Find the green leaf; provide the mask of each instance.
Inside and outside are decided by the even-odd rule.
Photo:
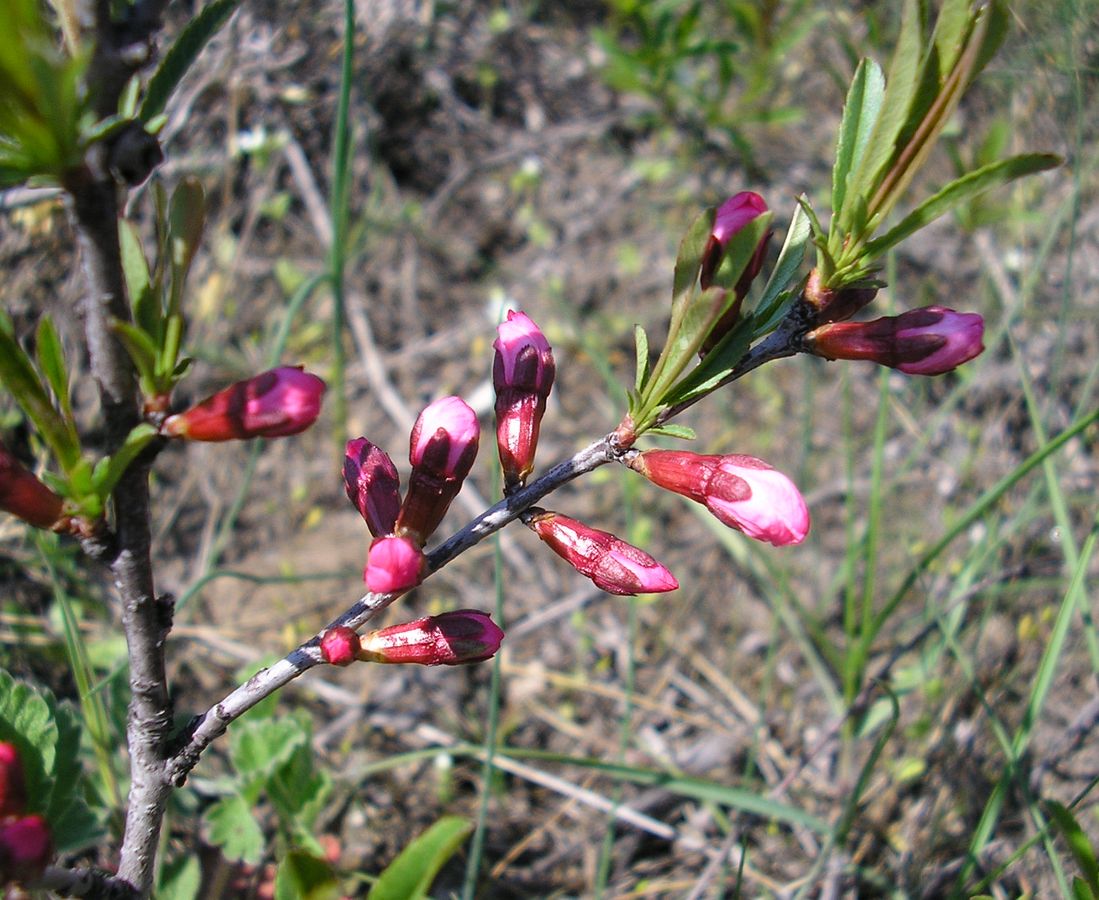
[[[207,839],[213,845],[221,848],[223,855],[230,860],[239,860],[255,866],[262,860],[265,844],[264,835],[253,814],[251,804],[241,795],[231,795],[220,799],[207,809],[203,815]]]
[[[111,322],[112,330],[129,355],[142,380],[142,386],[144,390],[151,393],[155,388],[159,350],[152,337],[147,332],[132,324],[116,319]]]
[[[695,430],[689,427],[672,423],[665,424],[648,429],[647,434],[652,435],[661,435],[686,440],[694,440],[697,436]]]
[[[68,424],[73,440],[77,440],[75,428],[73,424],[69,395],[69,381],[66,362],[60,340],[51,318],[48,314],[41,317],[36,334],[36,352],[39,368],[47,380],[60,408],[61,414]]]
[[[735,369],[747,351],[755,330],[752,317],[740,318],[737,324],[707,355],[693,371],[679,382],[662,398],[662,402],[671,407],[705,395],[711,391]]]
[[[136,326],[150,336],[155,345],[162,337],[162,313],[159,299],[152,283],[149,266],[135,225],[127,220],[119,220],[119,234],[123,272]]]
[[[1099,898],[1099,866],[1094,849],[1087,835],[1069,809],[1055,800],[1045,800],[1043,804],[1064,838],[1078,866],[1092,898]]]
[[[1001,46],[1010,26],[1009,12],[1005,0],[993,0],[982,10],[977,15],[988,17],[987,29],[981,40],[981,44],[974,68],[974,77],[982,71]]]
[[[421,900],[427,893],[439,870],[458,849],[472,831],[472,823],[462,818],[454,816],[444,816],[410,842],[382,873],[368,895],[368,900]]]
[[[866,261],[878,257],[964,200],[1017,178],[1059,166],[1064,160],[1053,154],[1036,153],[1017,156],[988,165],[966,174],[945,186],[918,206],[890,231],[868,243],[864,249],[863,257]]]
[[[82,723],[75,711],[68,704],[57,704],[53,697],[47,693],[44,697],[49,707],[58,732],[57,748],[52,772],[53,784],[46,818],[56,823],[79,797],[83,773],[79,757],[79,750],[83,728]]]
[[[849,177],[858,169],[881,110],[885,84],[881,69],[873,60],[863,59],[857,68],[847,95],[840,127],[833,171],[832,198],[833,222],[831,231],[834,237],[837,233],[852,233],[846,225],[848,218],[846,211]]]
[[[172,860],[161,868],[155,895],[158,900],[196,900],[202,882],[202,872],[197,856],[185,855]]]
[[[784,293],[794,279],[802,264],[811,233],[810,221],[800,202],[807,202],[805,195],[801,195],[788,227],[786,237],[773,270],[755,306],[747,310],[760,322],[766,323],[770,321],[777,305],[781,303]],[[757,324],[757,336],[763,325]]]
[[[712,232],[716,213],[715,209],[709,208],[701,213],[692,223],[682,240],[678,251],[673,280],[673,301],[689,292],[697,280],[701,265],[702,258]]]
[[[230,734],[230,756],[235,770],[244,782],[266,781],[277,769],[289,760],[296,749],[309,739],[308,728],[294,717],[282,717],[277,719],[270,718],[240,723]]]
[[[80,458],[80,444],[68,422],[55,409],[30,359],[15,338],[9,320],[0,315],[0,380],[33,423],[41,436],[67,472]]]
[[[340,883],[331,867],[326,861],[311,854],[296,850],[288,853],[281,861],[278,868],[275,883],[275,900],[338,900],[342,895]]]
[[[149,424],[141,423],[131,430],[122,445],[114,454],[99,461],[92,475],[92,483],[95,491],[104,502],[110,496],[118,482],[136,457],[157,435],[157,430]]]
[[[52,702],[46,700],[43,692],[22,681],[17,681],[6,671],[0,668],[0,741],[12,742],[18,750],[23,767],[29,811],[45,815],[48,811],[52,786],[51,774],[55,766],[59,732],[51,711]]]
[[[945,0],[940,9],[933,35],[934,47],[939,59],[939,69],[943,76],[953,68],[960,55],[969,31],[971,15],[971,0]]]
[[[139,116],[140,120],[147,123],[164,110],[169,99],[178,85],[208,41],[224,24],[239,4],[240,0],[215,0],[203,8],[187,25],[165,56],[149,82]]]
[[[643,389],[650,371],[649,346],[646,332],[640,324],[636,324],[634,329],[636,361],[635,372],[635,392],[640,393]]]
[[[882,108],[861,164],[849,183],[849,189],[867,195],[872,194],[883,171],[891,165],[896,153],[897,138],[908,122],[913,97],[919,83],[923,50],[922,29],[919,0],[905,0],[898,39],[886,79],[885,93],[882,99]]]
[[[74,853],[102,843],[105,832],[100,816],[93,812],[82,798],[74,797],[57,817],[48,816],[55,847],[58,852]]]
[[[201,183],[197,178],[190,176],[183,179],[172,194],[169,206],[169,249],[173,271],[173,294],[181,290],[202,237],[205,221],[205,193]],[[169,309],[169,313],[178,312],[178,308],[173,304]]]
[[[1074,877],[1072,884],[1073,899],[1078,900],[1096,900],[1096,895],[1092,893],[1085,881],[1078,877]]]

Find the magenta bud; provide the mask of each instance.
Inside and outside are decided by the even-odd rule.
[[[326,386],[322,380],[298,367],[285,366],[273,369],[229,386],[182,413],[170,416],[163,422],[162,433],[169,436],[208,442],[294,435],[307,429],[318,417]]]
[[[26,794],[23,768],[17,748],[14,744],[3,741],[0,745],[0,820],[23,812],[26,804]]]
[[[0,509],[10,513],[36,527],[47,529],[63,524],[63,499],[53,492],[27,469],[0,442]]]
[[[426,665],[459,665],[479,662],[491,658],[498,651],[505,633],[494,623],[488,613],[467,609],[426,617],[407,623],[393,626],[369,633],[363,637],[360,659],[390,664],[411,663]]]
[[[761,196],[753,192],[741,192],[728,199],[716,211],[713,229],[702,258],[699,280],[700,287],[704,290],[710,287],[719,268],[729,241],[750,222],[768,211],[767,205]],[[752,256],[733,288],[735,296],[730,307],[711,329],[699,350],[703,357],[712,350],[723,337],[731,331],[739,319],[742,302],[754,280],[762,269],[767,247],[771,234],[769,229],[759,241]]]
[[[506,321],[498,325],[498,337],[494,344],[493,380],[496,396],[495,402],[497,442],[506,487],[511,488],[522,484],[532,471],[541,422],[555,376],[555,365],[552,349],[535,323],[522,312],[509,311]]]
[[[810,517],[803,497],[790,479],[761,460],[747,455],[702,455],[684,451],[654,450],[640,453],[627,464],[660,487],[678,493],[704,505],[719,520],[752,538],[779,546],[801,543],[809,531]]]
[[[376,537],[393,532],[400,508],[399,479],[397,470],[391,458],[382,450],[363,437],[347,441],[343,470],[345,489],[348,497],[363,517],[372,535]]]
[[[867,359],[909,374],[936,375],[946,373],[983,352],[983,318],[976,313],[962,313],[940,306],[931,306],[908,311],[896,317],[885,317],[867,322],[836,322],[819,327],[805,336],[804,345],[809,352],[828,359]]]
[[[337,626],[325,631],[320,640],[320,649],[323,660],[327,663],[339,666],[349,666],[356,658],[361,648],[359,635],[352,629],[346,626]]]
[[[479,426],[475,412],[459,397],[453,396],[435,401],[422,411],[412,430],[410,440],[410,460],[412,467],[408,490],[398,516],[396,534],[412,537],[421,547],[438,526],[469,472],[476,456],[479,440]]]
[[[527,524],[551,549],[583,575],[587,576],[601,589],[610,593],[622,595],[668,592],[679,588],[678,582],[669,570],[645,552],[610,533],[592,528],[572,518],[551,511],[538,511]]]
[[[7,820],[0,824],[0,885],[11,881],[23,883],[31,882],[40,877],[53,855],[52,837],[48,823],[40,814]]]
[[[367,563],[364,573],[364,580],[371,592],[382,594],[397,593],[409,590],[419,584],[423,574],[424,557],[419,545],[408,537],[392,535],[376,538],[369,547]]]

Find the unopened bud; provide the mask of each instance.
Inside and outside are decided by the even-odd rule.
[[[629,461],[628,465],[662,488],[678,493],[704,505],[719,520],[752,538],[779,546],[800,543],[808,533],[810,522],[808,510],[803,497],[790,479],[761,460],[747,455],[703,455],[683,451],[653,450],[639,453]]]
[[[14,744],[3,741],[0,745],[0,820],[23,813],[26,803],[26,794],[24,774],[18,750]]]
[[[397,520],[396,533],[412,538],[421,546],[438,526],[469,472],[476,456],[479,440],[479,426],[475,412],[460,397],[452,396],[435,401],[422,411],[413,428],[410,439],[410,460],[412,467],[408,489]]]
[[[372,535],[376,537],[393,532],[400,508],[399,479],[397,470],[391,458],[382,450],[362,437],[347,442],[343,471],[345,489],[348,497],[366,522]]]
[[[323,660],[327,663],[339,666],[349,666],[356,658],[361,648],[359,635],[352,629],[346,626],[337,626],[326,631],[320,639],[320,649]]]
[[[819,327],[805,336],[804,345],[808,352],[829,359],[864,359],[911,374],[936,375],[946,373],[983,352],[983,318],[976,313],[960,313],[938,305],[912,310],[895,317],[884,317],[868,322],[836,322]]]
[[[419,584],[423,574],[424,556],[418,543],[408,537],[391,535],[375,539],[369,549],[364,579],[370,591],[381,594],[397,593],[409,590]]]
[[[0,823],[0,884],[13,881],[23,883],[30,882],[40,877],[53,855],[51,832],[47,821],[40,814],[10,820]]]
[[[621,595],[668,592],[679,588],[678,582],[669,570],[648,554],[610,533],[590,527],[572,518],[551,511],[536,511],[527,524],[554,552],[606,592]]]
[[[52,491],[28,470],[0,442],[0,508],[37,527],[49,529],[62,521],[63,500]]]
[[[390,664],[411,663],[426,665],[459,665],[483,661],[496,655],[505,634],[492,620],[488,613],[467,609],[426,617],[407,623],[389,627],[363,635],[359,659]]]
[[[169,436],[211,442],[262,437],[279,437],[297,434],[308,428],[318,417],[326,384],[317,376],[304,372],[301,367],[280,367],[233,384],[182,413],[170,416],[163,423],[162,432]]]
[[[847,320],[873,301],[879,288],[878,284],[871,282],[862,282],[835,289],[824,286],[819,272],[815,268],[810,274],[803,293],[804,301],[815,310],[814,321],[821,324]]]
[[[535,453],[542,419],[555,376],[555,363],[551,348],[538,326],[522,312],[509,311],[506,321],[498,325],[498,337],[494,344],[493,380],[496,396],[495,402],[497,442],[506,487],[511,488],[522,484],[533,469]]]

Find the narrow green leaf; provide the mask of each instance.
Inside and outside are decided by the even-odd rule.
[[[169,99],[176,88],[210,38],[222,27],[239,4],[240,0],[215,0],[203,8],[187,25],[164,57],[159,67],[150,80],[139,116],[141,122],[148,122],[164,110]]]
[[[646,332],[640,324],[636,324],[634,329],[636,362],[635,369],[635,390],[639,395],[643,389],[650,371],[649,364],[649,346]]]
[[[837,142],[835,163],[833,169],[832,200],[833,219],[832,234],[836,233],[837,228],[843,229],[843,233],[851,233],[845,224],[849,176],[858,168],[879,115],[885,86],[884,77],[879,66],[872,59],[862,59],[853,77],[846,99]]]
[[[675,265],[673,281],[673,301],[689,292],[697,280],[703,255],[713,229],[716,209],[710,208],[701,213],[692,223],[681,241]]]
[[[36,337],[36,353],[39,368],[48,382],[56,400],[63,418],[69,426],[73,442],[77,441],[75,426],[72,421],[72,415],[69,394],[69,381],[66,362],[60,339],[49,315],[43,315],[39,322]]]
[[[56,410],[31,361],[16,339],[6,318],[0,316],[0,381],[35,425],[43,439],[67,472],[80,458],[80,445],[65,419]]]
[[[420,900],[425,897],[439,870],[458,849],[472,831],[472,823],[462,818],[454,816],[444,816],[409,843],[381,874],[368,895],[368,900]]]
[[[275,881],[275,900],[336,900],[343,895],[339,881],[330,865],[324,860],[312,854],[293,849],[279,863]]]
[[[757,303],[745,311],[751,313],[759,320],[768,321],[772,315],[774,306],[780,301],[784,291],[788,288],[801,267],[811,232],[810,221],[801,203],[807,200],[803,194],[794,210],[779,256]]]
[[[648,430],[646,434],[653,435],[661,435],[686,440],[694,440],[697,436],[695,431],[690,427],[672,423],[661,425]]]
[[[172,194],[169,206],[169,246],[173,268],[173,278],[178,277],[181,282],[185,279],[201,240],[205,222],[205,193],[201,183],[197,178],[190,176],[183,179]]]
[[[114,454],[99,461],[93,472],[92,480],[94,489],[104,502],[108,499],[118,482],[135,458],[157,435],[157,430],[146,422],[133,427],[123,444]]]
[[[150,391],[155,383],[159,350],[150,335],[135,325],[115,319],[111,324],[112,330],[127,351],[142,380],[142,388]]]
[[[1089,888],[1085,881],[1078,877],[1074,877],[1072,884],[1073,899],[1078,900],[1096,900],[1096,896]]]
[[[882,255],[889,249],[939,217],[954,206],[971,197],[1020,177],[1052,168],[1062,164],[1063,160],[1056,155],[1037,153],[1017,156],[988,165],[968,173],[945,186],[918,206],[890,231],[868,243],[864,249],[864,259],[868,260]]]
[[[871,196],[882,172],[892,164],[897,150],[897,137],[906,126],[913,98],[919,82],[921,57],[923,53],[922,25],[919,0],[905,0],[898,39],[886,78],[885,92],[882,101],[882,108],[861,164],[849,182],[849,190]]]
[[[160,342],[162,334],[162,315],[160,303],[152,284],[149,266],[135,224],[124,219],[119,221],[119,232],[122,266],[135,324],[152,338],[155,344]]]
[[[1099,898],[1099,864],[1090,840],[1070,810],[1056,800],[1045,800],[1043,805],[1065,839],[1069,849],[1081,870],[1081,874],[1092,898]]]
[[[977,14],[988,17],[987,29],[982,38],[973,73],[973,78],[982,71],[1001,46],[1006,36],[1010,26],[1009,11],[1005,0],[991,0],[984,9]]]
[[[945,0],[938,15],[933,35],[933,44],[938,57],[941,78],[951,71],[960,56],[970,29],[972,0]]]
[[[747,351],[755,330],[752,317],[741,318],[737,324],[707,355],[692,371],[661,398],[663,404],[674,406],[704,396],[733,371]]]

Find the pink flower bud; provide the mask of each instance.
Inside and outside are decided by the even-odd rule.
[[[26,793],[23,769],[17,748],[12,743],[4,742],[0,744],[0,820],[24,812],[26,801]]]
[[[373,541],[368,552],[368,559],[364,574],[364,579],[370,591],[381,594],[396,593],[408,590],[416,586],[421,581],[424,559],[423,554],[418,544],[407,537],[391,535],[377,538]]]
[[[393,626],[369,633],[363,637],[360,659],[384,663],[414,663],[424,665],[459,665],[483,661],[496,655],[505,634],[492,620],[488,613],[467,609],[426,617],[407,623]]]
[[[551,348],[538,326],[525,313],[509,311],[506,321],[498,325],[498,337],[494,344],[493,381],[496,393],[497,442],[506,488],[521,485],[532,470],[541,422],[555,375],[555,364]]]
[[[741,192],[730,198],[717,209],[713,229],[702,258],[699,285],[704,290],[711,286],[724,255],[724,251],[729,242],[736,234],[757,217],[768,211],[767,205],[761,196],[753,192]],[[741,305],[752,283],[761,270],[771,234],[769,230],[760,240],[753,255],[734,286],[734,300],[732,306],[712,328],[701,348],[701,355],[705,356],[736,324],[739,318]]]
[[[313,424],[320,412],[325,383],[317,376],[304,372],[301,367],[280,367],[233,384],[182,413],[168,417],[162,427],[162,434],[202,441],[221,441],[262,437],[280,437],[300,433]]]
[[[607,532],[592,528],[576,520],[554,512],[539,511],[526,523],[551,549],[583,575],[587,576],[601,589],[610,593],[622,595],[668,592],[679,588],[678,582],[669,570],[648,554]]]
[[[867,359],[909,374],[934,375],[946,373],[983,352],[983,318],[978,314],[962,313],[940,306],[931,306],[908,311],[896,317],[884,317],[868,322],[836,322],[819,327],[805,336],[804,345],[809,352],[828,359]]]
[[[384,451],[361,437],[347,442],[343,471],[346,494],[366,522],[372,535],[376,537],[393,532],[400,508],[399,477],[392,459]]]
[[[53,854],[52,839],[48,824],[42,816],[33,815],[21,818],[8,820],[0,825],[0,884],[8,882],[30,882],[40,877]]]
[[[789,478],[757,458],[743,455],[704,455],[681,451],[652,450],[640,453],[627,463],[655,484],[704,504],[711,513],[725,524],[741,531],[751,538],[779,546],[801,543],[810,528],[809,513],[803,497]]]
[[[0,442],[0,509],[10,513],[39,528],[49,528],[61,524],[63,500],[31,473]]]
[[[479,440],[479,426],[475,412],[459,397],[453,396],[435,401],[422,411],[412,430],[410,441],[410,460],[412,467],[408,490],[397,521],[396,532],[412,538],[422,545],[438,526],[469,472],[477,452]]]
[[[361,648],[359,635],[352,629],[346,626],[339,626],[326,630],[320,640],[320,649],[322,657],[326,663],[339,666],[349,666],[356,658]]]

